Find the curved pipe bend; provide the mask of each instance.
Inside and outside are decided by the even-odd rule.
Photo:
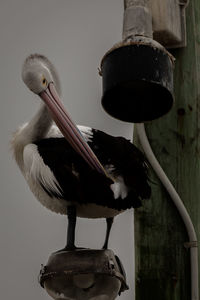
[[[144,124],[140,123],[135,125],[140,143],[147,158],[152,167],[162,183],[166,189],[178,210],[186,227],[188,233],[189,239],[188,248],[190,248],[191,266],[191,300],[199,300],[198,281],[198,255],[197,240],[197,236],[193,224],[189,215],[180,197],[172,184],[169,180],[156,158],[152,150],[146,135]]]

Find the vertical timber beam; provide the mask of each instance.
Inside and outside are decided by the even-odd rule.
[[[182,199],[194,224],[197,233],[198,241],[200,241],[200,0],[191,0],[186,11],[187,17],[187,47],[172,51],[176,59],[176,64],[174,77],[175,93],[175,101],[174,106],[169,114],[146,125],[147,134],[152,148],[158,160]],[[136,300],[191,300],[190,269],[190,257],[189,250],[183,245],[189,240],[183,223],[175,207],[170,198],[156,176],[151,172],[152,186],[152,196],[151,200],[145,202],[143,208],[135,209],[136,281]]]

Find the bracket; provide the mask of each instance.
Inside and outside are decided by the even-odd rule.
[[[153,38],[167,48],[177,48],[186,46],[186,24],[185,9],[189,3],[189,0],[149,0],[149,4],[152,12],[153,24]]]

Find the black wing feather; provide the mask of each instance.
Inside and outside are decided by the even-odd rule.
[[[93,130],[93,141],[89,144],[96,154],[99,159],[103,165],[110,164],[115,166],[115,175],[121,175],[123,178],[125,183],[132,191],[134,190],[138,198],[146,199],[150,198],[151,194],[151,188],[149,184],[148,173],[148,164],[144,155],[137,147],[128,140],[122,137],[114,137],[107,134],[101,131],[97,130]]]
[[[54,174],[62,190],[62,198],[70,201],[74,201],[80,203],[92,203],[120,210],[135,207],[141,206],[141,199],[149,198],[151,191],[148,181],[147,169],[144,155],[134,145],[124,138],[120,137],[114,137],[97,130],[93,130],[93,141],[88,143],[103,165],[113,164],[115,176],[119,175],[123,177],[125,183],[129,188],[128,196],[124,199],[114,199],[113,194],[110,188],[111,180],[96,171],[91,169],[81,156],[76,153],[65,138],[51,138],[45,139],[35,142],[38,148],[39,153],[43,159],[45,164],[48,165]],[[52,196],[56,196],[52,190],[47,192]]]

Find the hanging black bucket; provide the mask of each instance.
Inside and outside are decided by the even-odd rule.
[[[103,89],[102,104],[107,113],[116,118],[128,122],[143,122],[153,120],[165,114],[171,109],[173,102],[173,58],[161,45],[151,40],[153,43],[140,43],[142,42],[122,44],[112,48],[104,57],[101,64],[101,74],[103,78]],[[159,47],[155,46],[157,44],[159,45]]]

